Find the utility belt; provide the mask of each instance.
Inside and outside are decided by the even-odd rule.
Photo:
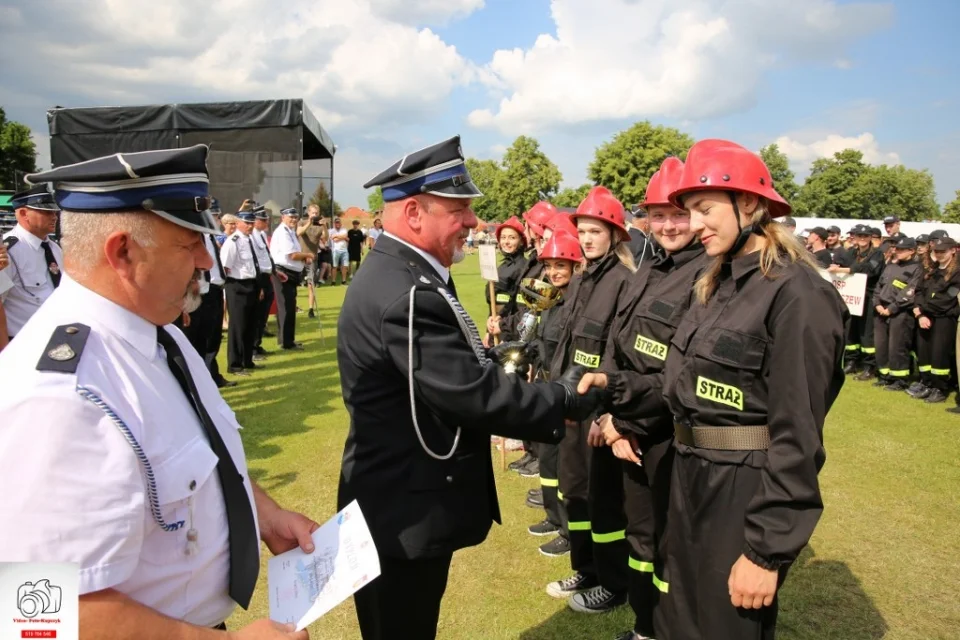
[[[677,442],[695,448],[734,451],[753,451],[768,450],[770,443],[770,434],[768,425],[734,426],[714,426],[692,425],[674,422],[674,432]]]
[[[239,278],[226,277],[226,283],[230,283],[249,284],[257,282],[257,278],[237,279]]]
[[[276,266],[277,271],[285,274],[292,281],[297,284],[299,284],[302,277],[303,273],[302,271],[298,271],[279,265]]]

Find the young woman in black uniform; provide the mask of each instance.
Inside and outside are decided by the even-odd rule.
[[[503,223],[496,226],[495,235],[502,256],[502,260],[498,267],[499,280],[494,284],[495,306],[495,313],[491,314],[499,316],[504,307],[511,302],[517,291],[521,276],[527,265],[527,260],[524,252],[526,248],[526,236],[524,226],[517,217],[513,216]],[[490,287],[485,286],[485,298],[490,309]]]
[[[696,283],[692,305],[670,342],[664,374],[664,397],[675,421],[675,451],[665,549],[670,588],[662,597],[655,618],[658,640],[714,640],[773,639],[776,625],[777,593],[790,565],[810,539],[823,508],[817,476],[826,458],[821,435],[825,418],[844,381],[842,365],[846,306],[833,286],[819,275],[814,260],[800,243],[772,219],[789,214],[791,206],[774,190],[769,170],[757,155],[729,141],[703,140],[689,151],[680,185],[669,199],[691,213],[691,225],[712,260]]]
[[[635,614],[635,627],[619,636],[618,640],[641,640],[654,637],[653,616],[660,592],[670,590],[657,549],[664,533],[672,461],[673,420],[662,398],[663,368],[674,332],[689,307],[694,282],[707,261],[703,248],[692,231],[689,213],[670,204],[668,197],[681,178],[684,163],[671,156],[650,180],[643,203],[653,236],[665,254],[648,261],[638,269],[618,307],[600,373],[586,374],[579,387],[584,391],[591,385],[606,389],[609,399],[607,406],[612,418],[603,424],[604,438],[616,456],[623,461],[624,503],[627,519],[626,535],[629,546],[629,600]]]
[[[577,424],[569,423],[565,437],[560,446],[559,483],[568,515],[573,576],[547,585],[547,594],[559,598],[569,598],[569,606],[578,612],[598,613],[608,611],[625,603],[627,591],[627,554],[620,464],[603,440],[599,424],[593,419]],[[598,186],[592,189],[573,215],[586,261],[584,272],[575,277],[569,288],[560,340],[549,370],[562,373],[573,363],[592,369],[600,367],[616,306],[634,269],[629,243],[630,237],[624,225],[624,207],[608,189]]]
[[[915,392],[908,392],[914,398],[923,399],[928,403],[939,403],[945,401],[949,392],[950,373],[953,361],[958,318],[960,311],[957,296],[960,291],[960,271],[956,257],[957,243],[949,237],[941,237],[931,243],[931,254],[935,268],[925,274],[916,291],[913,312],[918,324],[918,359],[921,386]]]

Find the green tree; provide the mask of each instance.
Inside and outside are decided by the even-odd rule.
[[[941,222],[954,223],[960,223],[960,190],[955,191],[955,199],[944,206],[943,212],[940,218]]]
[[[506,151],[501,165],[502,169],[497,175],[495,186],[496,195],[502,208],[497,214],[496,220],[503,220],[512,215],[520,215],[541,199],[541,194],[549,197],[558,190],[562,175],[559,169],[541,150],[537,139],[520,135]]]
[[[795,181],[795,174],[790,170],[787,156],[779,150],[778,145],[774,143],[760,149],[760,155],[770,171],[773,181],[773,185],[777,192],[789,202],[793,203],[799,192],[799,188]]]
[[[501,221],[509,217],[504,214],[505,210],[500,198],[498,189],[499,183],[499,177],[502,172],[500,165],[494,160],[480,160],[469,157],[466,161],[466,167],[475,185],[484,195],[474,200],[472,207],[478,218],[485,221]]]
[[[28,127],[18,122],[7,120],[4,109],[0,108],[0,188],[6,189],[19,190],[23,188],[22,175],[36,171],[36,147],[33,141]]]
[[[575,188],[563,188],[552,201],[557,207],[577,207],[580,203],[587,195],[592,186],[591,184],[587,183]]]
[[[861,201],[862,195],[854,188],[857,181],[864,172],[869,170],[869,166],[863,162],[863,155],[859,150],[847,149],[834,154],[834,158],[821,158],[814,161],[811,168],[811,172],[793,204],[798,215],[802,215],[829,218],[864,218],[864,207]]]
[[[339,203],[334,200],[332,202],[328,189],[322,180],[318,185],[314,193],[309,200],[309,204],[313,204],[318,206],[321,215],[327,217],[334,217],[342,215],[342,209]]]
[[[902,165],[891,166],[881,165],[868,167],[859,177],[851,188],[852,199],[859,204],[860,209],[858,217],[865,219],[880,219],[889,215],[898,215],[902,220],[915,221],[938,219],[939,213],[932,174],[925,170],[921,171],[907,168]]]
[[[367,199],[368,207],[368,211],[373,212],[383,211],[384,203],[381,187],[378,186],[374,191],[369,194]]]
[[[588,176],[596,184],[601,184],[608,188],[628,207],[642,202],[649,179],[659,168],[665,158],[675,155],[683,159],[694,142],[693,138],[675,128],[653,125],[648,121],[642,121],[615,135],[613,139],[599,147],[588,170]]]

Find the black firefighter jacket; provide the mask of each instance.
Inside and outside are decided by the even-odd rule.
[[[557,384],[529,384],[488,361],[472,322],[468,342],[453,310],[441,290],[456,294],[453,285],[444,283],[428,262],[410,247],[386,235],[380,238],[349,287],[339,318],[337,353],[344,401],[351,420],[343,456],[338,501],[340,509],[357,499],[381,555],[411,559],[441,556],[484,541],[493,521],[501,521],[490,454],[491,429],[504,436],[553,443],[562,440],[564,391]],[[450,452],[458,426],[463,428],[456,452],[450,460],[437,460],[427,454],[418,440],[411,415],[408,382],[408,318],[410,289],[417,286],[413,327],[413,376],[417,418],[425,444],[440,457]]]

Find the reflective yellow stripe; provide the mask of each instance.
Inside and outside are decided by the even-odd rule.
[[[742,391],[736,387],[711,380],[702,376],[697,377],[696,395],[701,398],[720,404],[726,405],[742,411],[744,408]]]
[[[563,500],[564,498],[563,492],[558,489],[557,495],[559,500]]]
[[[637,334],[634,347],[636,351],[662,361],[666,360],[668,349],[667,345],[663,344],[645,336]]]
[[[594,543],[609,543],[625,539],[625,530],[618,531],[607,533],[600,533],[592,532],[592,538]]]
[[[654,573],[654,566],[652,562],[648,562],[637,560],[632,557],[629,557],[628,562],[629,567],[638,571],[646,573]]]
[[[664,581],[660,580],[654,572],[652,575],[652,581],[654,585],[657,589],[663,593],[669,593],[669,583]]]
[[[892,377],[905,377],[909,376],[910,372],[909,370],[890,370],[888,374]]]
[[[558,479],[554,479],[544,478],[541,474],[541,486],[546,487],[558,487]]]
[[[892,284],[893,286],[899,289],[904,289],[907,285],[907,283],[905,283],[897,279],[893,279]]]
[[[942,376],[950,376],[950,369],[939,369],[931,368],[930,371],[933,375]]]
[[[596,354],[591,354],[578,350],[576,350],[574,355],[573,362],[588,368],[597,368],[600,363],[600,355]]]
[[[918,371],[922,373],[929,372],[931,371],[932,367],[929,365],[923,365],[919,366]]]
[[[591,522],[588,521],[584,522],[578,522],[570,521],[568,524],[568,529],[571,531],[591,531]]]
[[[512,297],[508,294],[498,293],[495,299],[497,303],[509,303]]]
[[[891,371],[887,368],[880,368],[878,371],[880,375],[889,375]]]
[[[862,347],[862,352],[866,354],[873,354],[877,353],[875,348],[867,347]]]
[[[845,350],[848,351],[859,351],[860,349],[860,345],[858,344],[854,344],[856,345],[846,345]]]

